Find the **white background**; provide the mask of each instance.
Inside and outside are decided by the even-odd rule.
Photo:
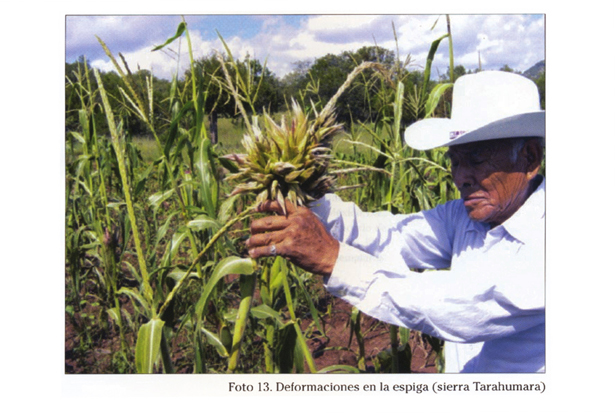
[[[613,21],[605,2],[589,0],[563,11],[562,3],[532,0],[514,2],[514,9],[489,2],[459,1],[385,3],[332,2],[313,1],[297,6],[280,6],[270,1],[251,2],[243,6],[220,8],[205,1],[107,1],[96,6],[84,1],[22,1],[2,4],[2,132],[2,256],[2,341],[3,404],[20,406],[17,411],[57,409],[100,411],[178,411],[188,408],[206,412],[212,409],[270,411],[403,411],[542,412],[615,411],[612,400],[613,342],[613,215],[613,160],[615,135]],[[64,81],[64,18],[66,14],[202,14],[213,13],[372,13],[546,13],[547,108],[547,171],[547,372],[543,375],[464,376],[454,375],[390,376],[204,376],[195,377],[83,376],[64,375]],[[310,383],[428,383],[512,382],[546,382],[546,391],[543,395],[492,393],[407,394],[379,393],[374,395],[298,394],[237,395],[227,391],[230,380],[241,382],[275,381]]]

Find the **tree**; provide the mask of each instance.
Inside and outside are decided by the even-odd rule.
[[[540,75],[535,81],[539,91],[540,100],[541,104],[541,107],[544,111],[546,108],[546,91],[545,87],[546,81],[546,72],[543,71]]]
[[[507,72],[513,73],[520,74],[522,73],[519,71],[517,71],[511,68],[506,64],[498,70],[502,71]]]
[[[300,71],[295,71],[290,79],[296,81],[298,86],[294,90],[302,90],[313,80],[314,88],[306,93],[306,99],[314,101],[324,105],[334,95],[350,73],[355,67],[365,61],[381,63],[385,66],[392,67],[395,63],[395,54],[389,50],[376,46],[366,46],[354,52],[350,51],[343,52],[337,55],[328,54],[316,60],[304,76]],[[383,85],[371,75],[375,73],[371,70],[366,70],[356,79],[351,87],[345,91],[338,101],[337,118],[340,122],[348,123],[352,120],[359,121],[367,121],[372,120],[379,115],[378,89]]]
[[[463,65],[456,65],[453,70],[454,78],[455,80],[464,75],[468,73],[469,73]],[[440,77],[444,81],[448,81],[451,79],[450,72],[450,66],[447,70],[446,75]]]
[[[248,93],[250,102],[245,109],[250,110],[252,105],[259,114],[264,108],[271,111],[278,111],[280,104],[280,86],[279,81],[271,71],[255,59],[251,59],[249,55],[242,60],[238,60],[234,63],[239,70],[239,74],[236,73],[232,65],[226,66],[231,78],[235,79],[239,76],[243,79],[243,83],[248,87],[249,91],[247,92],[236,84],[241,93]],[[228,90],[224,87],[223,74],[220,62],[213,53],[207,57],[199,59],[195,62],[197,82],[202,91],[206,91],[205,107],[207,112],[215,111],[221,116],[234,118],[236,114],[234,101]],[[192,71],[185,71],[185,82],[191,82]]]

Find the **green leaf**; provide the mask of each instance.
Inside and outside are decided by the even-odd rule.
[[[275,259],[270,271],[269,285],[270,293],[273,300],[276,297],[278,292],[283,285],[283,278],[287,274],[288,270],[286,262],[282,257],[278,256]]]
[[[113,308],[111,308],[107,309],[107,313],[112,320],[117,324],[115,325],[121,325],[119,308],[115,307]]]
[[[454,85],[451,83],[440,84],[436,85],[429,95],[425,104],[425,118],[431,117],[437,106],[441,98],[446,91]]]
[[[395,100],[394,107],[394,130],[395,142],[400,148],[402,144],[400,135],[401,127],[401,123],[403,107],[404,85],[401,81],[398,83]]]
[[[170,125],[169,126],[168,133],[165,145],[163,152],[166,157],[169,157],[171,149],[176,142],[180,131],[180,124],[183,118],[186,113],[193,108],[194,104],[192,101],[187,101],[183,106],[179,112],[175,115]]]
[[[120,294],[124,294],[135,300],[145,309],[146,313],[150,313],[150,305],[147,301],[139,292],[134,289],[126,287],[123,287],[118,290],[117,294],[120,295]]]
[[[166,276],[172,279],[176,282],[178,282],[186,273],[186,271],[181,269],[176,269],[172,271]],[[190,278],[198,279],[199,277],[197,272],[196,271],[192,271],[189,275],[189,279]]]
[[[186,29],[186,25],[187,26],[185,22],[181,22],[178,27],[175,35],[168,39],[164,44],[160,45],[157,46],[152,49],[152,51],[156,51],[161,49],[163,48],[174,41],[182,35]]]
[[[169,190],[162,192],[158,192],[152,195],[148,198],[148,203],[154,208],[155,212],[160,207],[162,203],[173,195],[174,191],[174,189],[169,189]]]
[[[159,227],[156,234],[156,238],[153,249],[156,250],[155,249],[163,238],[165,237],[167,233],[172,220],[179,212],[180,211],[172,211],[168,216],[164,224]]]
[[[137,281],[141,284],[142,282],[142,280],[139,274],[139,273],[130,262],[126,261],[125,260],[123,264],[126,265],[129,270],[129,271]]]
[[[400,327],[399,330],[400,342],[400,346],[404,346],[404,345],[408,344],[410,337],[410,331],[408,328],[404,328]]]
[[[140,174],[136,180],[135,188],[134,190],[134,194],[135,198],[139,196],[144,190],[147,182],[153,170],[153,164]]]
[[[292,369],[294,364],[294,357],[297,335],[296,329],[289,322],[285,327],[278,330],[277,333],[278,337],[277,341],[278,343],[275,348],[275,355],[280,373],[292,373]]]
[[[238,173],[239,169],[236,163],[231,160],[227,159],[223,157],[218,157],[218,162],[226,169],[230,172],[233,173]]]
[[[241,275],[240,280],[240,285],[241,301],[237,312],[237,316],[233,333],[233,338],[230,359],[229,357],[228,370],[233,373],[237,367],[241,342],[243,338],[254,293],[256,284],[256,276]]]
[[[172,259],[178,254],[179,247],[187,236],[187,232],[185,228],[181,228],[173,234],[171,242],[167,246],[167,248],[163,257],[162,263],[166,266],[170,266]]]
[[[274,320],[278,324],[278,328],[283,328],[284,324],[284,321],[280,313],[276,311],[270,307],[262,303],[260,306],[254,307],[250,310],[251,315],[256,318],[261,319],[266,319],[270,318]]]
[[[209,139],[203,138],[199,146],[196,160],[194,165],[200,182],[199,192],[200,198],[204,205],[205,209],[209,216],[217,216],[218,183],[213,173],[213,157],[211,153],[211,143]]]
[[[191,229],[199,231],[203,231],[208,229],[212,229],[217,230],[221,227],[218,221],[206,215],[199,215],[194,219],[187,223],[187,227]]]
[[[319,331],[324,332],[319,320],[318,312],[313,302],[308,290],[299,276],[295,270],[291,273],[299,286],[300,290],[303,294],[310,310],[312,317]]]
[[[164,323],[161,319],[153,319],[139,328],[136,345],[135,354],[135,360],[136,368],[138,373],[153,373],[154,364],[158,356],[160,349],[162,330]]]
[[[85,145],[86,143],[86,141],[82,134],[81,134],[77,132],[70,132],[70,133],[73,137],[74,138],[82,144]]]
[[[227,222],[235,212],[234,211],[234,206],[236,201],[240,195],[238,194],[228,198],[224,200],[220,206],[218,214],[218,220],[221,222]]]
[[[215,334],[204,328],[201,328],[201,332],[206,336],[207,342],[213,346],[221,357],[228,358],[229,356],[228,352],[226,348],[219,337]]]
[[[220,279],[229,274],[238,274],[247,275],[254,272],[254,265],[251,259],[242,258],[234,256],[229,256],[231,257],[224,258],[215,268],[210,278],[205,286],[195,307],[195,311],[197,316],[197,320],[201,320],[203,311],[211,293]]]
[[[434,59],[435,54],[440,43],[444,38],[448,37],[448,34],[445,34],[432,42],[429,53],[427,58],[424,72],[424,76],[421,95],[425,97],[426,91],[427,86],[431,75],[431,69],[432,63]]]
[[[302,333],[300,325],[298,323],[294,323],[295,328],[297,336],[298,344],[305,360],[307,363],[309,368],[312,373],[316,373],[316,367],[314,361],[312,357],[311,351],[308,346]]]

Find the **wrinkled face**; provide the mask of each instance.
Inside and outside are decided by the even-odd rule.
[[[451,161],[451,170],[454,182],[459,190],[466,209],[471,219],[489,224],[493,227],[502,223],[516,212],[529,196],[529,182],[537,174],[530,170],[535,166],[529,162],[524,149],[520,152],[516,160],[512,160],[513,146],[513,140],[507,139],[487,141],[451,146],[448,151],[448,155]]]

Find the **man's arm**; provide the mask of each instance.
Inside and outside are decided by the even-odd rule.
[[[259,212],[267,212],[275,214],[253,221],[251,227],[252,237],[246,244],[252,257],[256,258],[274,255],[271,248],[275,245],[275,252],[308,271],[323,275],[329,275],[337,259],[340,243],[347,244],[367,253],[409,268],[433,269],[450,267],[453,232],[446,223],[456,218],[449,216],[451,208],[437,208],[424,214],[396,215],[386,212],[367,213],[360,210],[355,204],[343,201],[335,195],[328,195],[309,207],[297,207],[286,201],[286,216],[276,201],[265,202],[259,208]]]
[[[504,263],[488,269],[478,268],[472,271],[463,269],[417,273],[388,261],[372,256],[345,244],[341,244],[338,261],[326,285],[328,292],[343,299],[363,312],[384,322],[417,330],[448,341],[461,342],[479,342],[507,336],[544,323],[543,278],[541,264],[526,262],[515,268]]]
[[[358,232],[354,225],[365,218],[357,211],[346,211],[338,216],[336,211],[319,219],[306,208],[288,206],[289,216],[269,216],[252,222],[252,236],[246,243],[253,258],[272,255],[270,246],[275,244],[278,253],[306,270],[329,277],[325,285],[331,293],[347,301],[365,313],[386,322],[418,330],[449,341],[467,342],[482,341],[508,335],[544,322],[544,305],[540,292],[529,297],[528,291],[540,288],[542,265],[529,265],[522,270],[505,265],[497,272],[492,268],[475,269],[471,274],[466,271],[441,271],[420,274],[409,270],[409,262],[422,263],[426,266],[450,262],[444,247],[452,243],[451,235],[444,232],[434,214],[450,214],[450,208],[414,216],[394,218],[384,216],[379,220],[389,223]],[[407,232],[409,227],[417,227],[427,233],[421,242],[414,242],[410,237],[419,235],[395,230],[401,225]],[[260,211],[283,213],[276,203],[265,203]],[[423,256],[421,260],[414,259],[412,255]],[[455,216],[442,219],[449,222]],[[344,218],[342,222],[337,221],[340,216]],[[327,228],[334,232],[333,238]],[[377,214],[369,214],[370,219]]]

